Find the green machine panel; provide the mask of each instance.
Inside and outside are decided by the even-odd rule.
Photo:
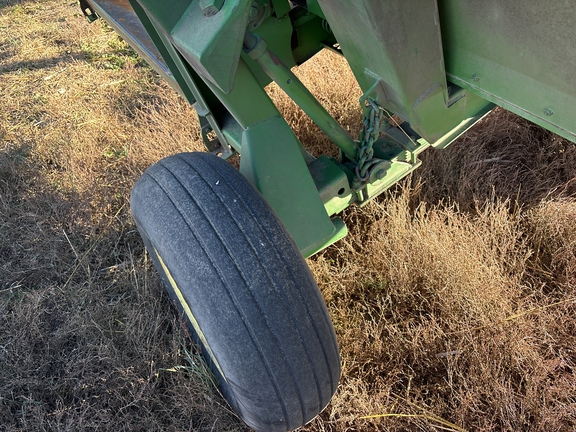
[[[535,0],[486,0],[482,1],[460,0],[439,0],[439,7],[445,64],[448,80],[571,140],[576,142],[576,117],[573,110],[576,105],[576,35],[574,20],[575,2],[568,0],[542,2]]]

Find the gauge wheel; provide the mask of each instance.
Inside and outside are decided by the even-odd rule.
[[[224,397],[247,425],[258,431],[279,431],[292,430],[309,422],[328,404],[337,387],[340,374],[340,361],[335,333],[323,298],[305,261],[281,222],[259,193],[240,173],[224,160],[208,153],[183,153],[168,157],[148,168],[133,188],[131,195],[131,209],[139,231],[170,296],[187,321],[193,338],[200,347]]]

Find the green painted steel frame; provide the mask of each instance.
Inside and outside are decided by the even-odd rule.
[[[221,147],[209,149],[225,157],[235,151],[241,154],[240,171],[261,193],[282,220],[303,254],[307,257],[345,235],[346,229],[339,218],[329,218],[353,203],[363,205],[419,166],[418,154],[428,147],[444,148],[498,104],[576,142],[576,120],[572,113],[576,103],[576,54],[576,33],[571,31],[574,14],[563,8],[560,0],[550,3],[491,0],[479,3],[471,0],[301,0],[290,3],[286,0],[128,0],[150,40],[143,40],[135,35],[113,16],[126,7],[126,0],[85,0],[140,52],[196,109],[201,118],[204,138],[213,130]],[[361,103],[368,97],[378,102],[388,118],[396,113],[405,123],[385,122],[381,138],[373,145],[376,159],[367,181],[359,181],[353,173],[359,146],[325,110],[289,69],[309,59],[324,46],[336,47],[346,58],[364,93]],[[342,159],[312,158],[304,149],[263,89],[272,79],[315,121],[341,150]],[[547,37],[550,24],[555,27],[555,38]],[[146,49],[153,43],[160,56]]]
[[[439,0],[439,5],[448,80],[551,131],[576,143],[576,32],[573,27],[576,17],[576,6],[570,1],[505,0],[485,0],[481,2],[469,0]]]
[[[306,163],[307,159],[301,145],[262,87],[270,81],[256,67],[257,63],[237,49],[237,43],[223,44],[218,36],[225,34],[227,39],[231,39],[230,32],[245,32],[248,17],[246,2],[230,0],[226,2],[233,23],[223,18],[213,22],[214,27],[205,24],[203,36],[206,48],[191,36],[200,21],[205,20],[210,24],[210,17],[204,17],[198,1],[192,1],[169,14],[153,0],[129,0],[142,22],[146,22],[151,37],[164,57],[169,58],[176,72],[180,86],[190,90],[194,97],[196,104],[203,99],[210,101],[204,104],[216,118],[223,140],[242,155],[240,170],[259,190],[284,223],[304,256],[308,256],[346,234],[345,227],[337,220],[330,219],[318,192]],[[287,64],[295,65],[290,45],[282,46],[290,43],[291,29],[290,20],[271,17],[271,23],[264,27],[264,32],[284,36],[273,40],[271,46],[276,48]],[[223,68],[220,61],[224,56],[227,60]],[[319,111],[322,107],[314,106],[311,111]],[[214,70],[219,74],[215,78],[212,74]],[[237,8],[232,7],[232,3],[237,4]],[[237,9],[244,11],[238,15]],[[197,94],[200,88],[202,95]]]

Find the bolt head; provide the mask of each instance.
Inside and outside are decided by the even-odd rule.
[[[551,108],[547,108],[544,110],[544,114],[547,116],[552,116],[554,113],[552,109]]]
[[[476,74],[473,74],[472,76],[472,80],[475,82],[479,82],[480,81],[480,77]]]
[[[223,6],[224,0],[201,0],[200,2],[200,6],[203,12],[204,16],[209,17],[217,14]]]

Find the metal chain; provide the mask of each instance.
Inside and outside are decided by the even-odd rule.
[[[355,169],[356,175],[359,181],[366,182],[370,176],[370,168],[381,161],[373,158],[374,153],[373,146],[374,142],[379,138],[381,124],[384,117],[382,108],[372,98],[367,98],[363,113],[363,127],[360,133],[360,148],[358,152],[358,163]]]

